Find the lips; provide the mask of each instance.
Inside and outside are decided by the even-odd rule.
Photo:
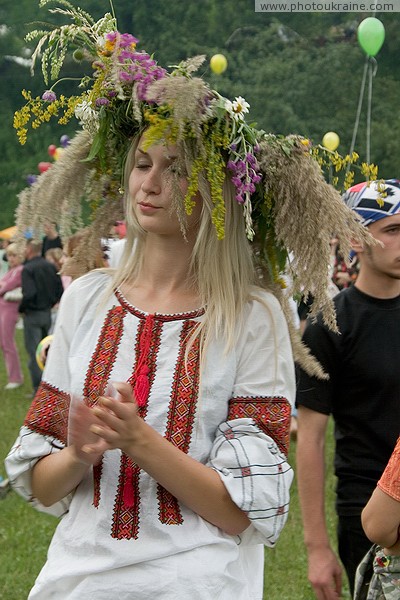
[[[150,203],[140,202],[139,201],[138,205],[145,208],[155,208],[153,209],[161,208]]]

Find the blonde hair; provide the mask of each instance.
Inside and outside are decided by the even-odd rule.
[[[5,250],[6,257],[10,254],[12,254],[16,256],[22,261],[24,260],[24,249],[25,245],[23,244],[18,243],[14,242],[11,242],[7,247]]]
[[[87,252],[87,239],[88,227],[77,231],[65,240],[64,247],[64,253],[67,258],[62,267],[61,274],[70,276],[75,279],[85,274],[93,269],[99,269],[104,268],[105,264],[100,237],[96,241],[95,254],[93,255]]]
[[[45,257],[47,261],[48,260],[51,259],[54,263],[58,271],[60,271],[62,265],[60,261],[63,255],[63,250],[59,247],[54,247],[56,248],[52,248],[48,249],[45,253]]]
[[[212,339],[222,336],[226,351],[230,350],[234,345],[244,306],[249,299],[257,278],[253,262],[251,248],[246,236],[242,207],[236,202],[234,187],[226,174],[223,190],[226,208],[225,223],[225,238],[218,241],[211,218],[213,206],[209,185],[203,172],[199,176],[199,188],[202,199],[202,207],[196,240],[193,248],[188,276],[188,284],[194,286],[198,293],[205,312],[204,317],[192,336],[191,343],[200,335],[203,353]],[[146,232],[141,228],[136,218],[128,188],[129,177],[133,167],[135,153],[141,136],[137,136],[132,143],[126,159],[124,176],[125,188],[127,233],[126,244],[120,267],[116,270],[111,284],[112,288],[117,287],[130,278],[135,278],[141,270]],[[186,167],[189,172],[192,166],[191,160],[186,157],[191,154],[183,146]]]

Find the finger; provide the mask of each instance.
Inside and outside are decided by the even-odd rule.
[[[105,421],[109,423],[113,422],[116,427],[117,421],[111,419],[112,416],[124,420],[129,418],[133,413],[136,409],[136,405],[131,400],[127,402],[110,399],[111,398],[102,397],[98,400],[101,406],[100,410],[103,409],[103,414],[100,418]],[[106,421],[106,417],[105,419],[104,414],[105,413],[110,416],[110,420]],[[98,414],[96,411],[96,415]]]
[[[339,598],[341,596],[342,588],[342,573],[340,572],[334,574],[335,588]]]
[[[107,427],[100,426],[95,424],[90,427],[90,431],[96,435],[100,438],[104,440],[108,443],[112,443],[117,437],[118,436],[117,432]]]
[[[101,438],[98,441],[98,442],[90,444],[86,444],[82,446],[81,451],[89,456],[94,455],[102,455],[105,451],[111,449],[110,445]]]
[[[122,403],[123,402],[128,402],[133,403],[136,401],[135,400],[132,388],[130,384],[126,382],[113,382],[112,384],[117,391],[120,395]]]
[[[112,401],[107,398],[100,398],[99,402],[102,406],[97,406],[93,408],[93,412],[97,420],[93,423],[100,425],[105,424],[114,429],[117,425],[119,419],[116,413],[113,409]]]

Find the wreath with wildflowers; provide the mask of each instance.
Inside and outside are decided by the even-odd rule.
[[[218,239],[224,239],[225,207],[223,193],[224,179],[229,177],[234,187],[236,201],[242,206],[247,237],[254,245],[254,257],[268,272],[268,282],[273,286],[284,287],[283,274],[289,270],[292,282],[290,293],[312,293],[314,297],[313,314],[322,309],[326,323],[335,328],[334,310],[326,292],[329,269],[329,242],[333,232],[338,236],[344,256],[350,249],[350,238],[368,240],[368,234],[359,224],[353,212],[344,205],[339,192],[324,179],[324,171],[338,173],[346,169],[344,188],[352,185],[358,158],[356,154],[342,158],[339,154],[314,145],[306,138],[295,135],[285,137],[266,133],[247,121],[250,106],[240,94],[232,102],[210,88],[203,78],[194,75],[206,57],[194,57],[167,70],[159,66],[153,56],[137,49],[138,41],[132,34],[119,32],[113,10],[96,21],[86,12],[65,0],[58,0],[58,6],[48,10],[66,17],[71,21],[66,25],[31,31],[26,38],[28,42],[38,41],[32,56],[32,72],[40,56],[46,90],[36,99],[27,91],[21,92],[27,103],[14,115],[14,126],[21,144],[26,142],[29,127],[34,129],[54,117],[63,125],[76,117],[82,128],[60,159],[29,188],[20,194],[17,223],[21,231],[28,225],[38,229],[49,213],[60,223],[62,235],[68,235],[79,222],[79,208],[82,198],[89,201],[93,210],[92,233],[97,236],[105,234],[112,222],[122,217],[121,184],[124,162],[132,139],[139,134],[144,135],[144,146],[160,143],[192,148],[192,166],[188,178],[188,189],[183,201],[184,212],[190,215],[199,186],[199,174],[204,173],[209,185],[213,206],[212,218]],[[78,93],[68,97],[56,94],[62,66],[70,49],[76,61],[90,61],[92,72],[79,80]],[[377,180],[376,166],[363,164],[360,171],[371,180]],[[39,7],[47,7],[54,0],[40,0]],[[54,197],[64,198],[59,205],[54,205]]]

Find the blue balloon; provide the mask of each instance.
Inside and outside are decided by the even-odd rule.
[[[68,135],[62,135],[60,139],[60,143],[63,148],[65,148],[69,145],[70,141],[70,139]]]
[[[32,185],[37,180],[37,176],[33,174],[29,174],[26,176],[26,180],[29,185]]]

